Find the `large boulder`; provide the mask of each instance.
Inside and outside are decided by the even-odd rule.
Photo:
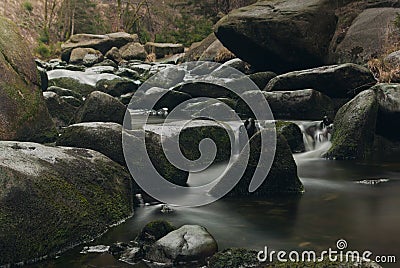
[[[57,140],[56,145],[59,146],[74,147],[90,149],[100,152],[114,161],[122,165],[125,165],[125,161],[122,146],[122,126],[116,123],[93,122],[89,123],[83,123],[71,125],[65,128],[63,128]]]
[[[105,79],[99,80],[96,84],[96,88],[97,90],[108,94],[114,97],[118,97],[123,95],[127,93],[132,93],[136,91],[138,89],[139,85],[140,84],[136,83],[130,79],[117,77],[113,79]]]
[[[353,99],[344,105],[337,113],[334,122],[334,128],[332,138],[332,146],[325,156],[325,157],[333,159],[365,159],[370,155],[373,143],[376,126],[377,114],[379,106],[375,91],[371,90],[367,90],[360,93]]]
[[[304,152],[305,150],[305,146],[304,144],[302,131],[298,125],[294,123],[285,121],[278,121],[274,124],[276,124],[276,130],[278,134],[282,134],[286,139],[293,153],[297,153]]]
[[[203,261],[217,252],[218,248],[217,243],[210,233],[204,227],[196,225],[185,225],[174,231],[170,232],[165,236],[155,242],[151,250],[146,255],[146,259],[153,261],[164,263],[172,263],[196,261]]]
[[[141,108],[141,107],[145,108],[151,106],[155,99],[156,98],[163,94],[162,96],[152,108],[156,109],[156,110],[164,108],[168,108],[170,111],[180,104],[192,98],[189,94],[173,90],[166,89],[164,88],[152,87],[144,93],[141,92],[136,94],[131,100],[129,105],[132,107]]]
[[[55,128],[45,104],[40,87],[41,84],[36,65],[26,43],[21,36],[16,25],[7,19],[0,17],[0,98],[1,102],[0,107],[0,140],[14,140],[44,142],[52,140],[56,135]]]
[[[130,175],[120,166],[103,155],[94,151],[84,149],[49,147],[34,143],[10,142],[0,142],[0,179],[2,186],[0,192],[0,265],[19,263],[31,260],[36,260],[44,256],[54,256],[60,252],[80,243],[92,239],[107,230],[110,225],[115,224],[133,214],[131,180]]]
[[[126,109],[125,105],[116,99],[109,95],[105,93],[99,91],[95,91],[89,94],[84,104],[80,107],[75,116],[74,123],[88,122],[112,122],[122,124]]]
[[[157,59],[159,58],[163,58],[169,55],[172,55],[185,52],[184,51],[184,46],[181,44],[161,43],[147,42],[145,45],[145,49],[148,54],[154,53],[155,54]]]
[[[330,57],[332,62],[344,63],[349,62],[363,64],[367,63],[370,59],[378,58],[386,53],[386,47],[391,44],[386,42],[391,40],[395,41],[396,36],[400,30],[395,27],[393,23],[400,11],[400,8],[385,7],[380,7],[378,8],[370,8],[366,9],[357,16],[345,33],[344,36],[336,40],[336,44],[332,45],[332,49]],[[385,6],[391,6],[389,2]],[[399,7],[399,3],[397,1],[397,6]],[[367,2],[375,2],[373,1],[364,1]]]
[[[72,35],[69,40],[62,45],[62,53],[61,57],[63,61],[69,62],[72,50],[76,48],[92,48],[100,51],[104,55],[113,47],[119,48],[131,42],[138,42],[138,36],[122,32],[112,33],[104,35],[80,34]]]
[[[249,186],[256,169],[261,167],[261,165],[267,165],[267,163],[258,163],[260,158],[260,154],[270,154],[272,149],[268,146],[265,146],[265,151],[261,152],[262,136],[268,135],[268,129],[263,129],[265,135],[260,132],[256,133],[249,141],[249,147],[250,151],[249,160],[247,164],[242,154],[233,165],[245,170],[245,171],[241,179],[227,195],[236,197],[247,196],[264,196],[277,195],[300,194],[305,190],[297,174],[297,167],[292,155],[291,150],[284,136],[278,134],[277,137],[275,156],[271,167],[263,182],[257,190],[253,192],[249,192]],[[220,181],[209,193],[218,195],[223,190],[225,185],[230,183],[231,178],[228,171],[228,175],[223,177]]]
[[[305,90],[287,91],[262,92],[263,95],[268,102],[275,119],[306,120],[321,120],[325,115],[331,118],[334,118],[334,106],[331,99],[327,96],[319,92],[312,89],[303,89]],[[247,105],[241,100],[239,100],[235,110],[244,117],[255,117]],[[248,91],[243,95],[260,94],[256,91]],[[255,103],[251,105],[261,105],[256,103]]]
[[[311,88],[325,94],[330,97],[335,98],[351,98],[358,94],[359,92],[372,86],[376,83],[373,74],[366,68],[358,65],[347,63],[349,64],[336,65],[320,67],[312,69],[291,72],[289,73],[280,75],[272,79],[265,88],[266,91],[294,90],[298,90],[307,88]]]
[[[271,1],[260,1],[252,5],[241,8],[232,12],[217,23],[215,34],[222,43],[227,48],[240,58],[259,69],[280,72],[309,68],[323,65],[326,60],[329,45],[336,28],[336,19],[331,1],[325,0],[308,0],[302,1],[275,0]]]

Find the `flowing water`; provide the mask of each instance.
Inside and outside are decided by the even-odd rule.
[[[336,249],[336,240],[345,239],[348,244],[348,249],[364,251],[369,250],[378,255],[395,255],[400,262],[400,162],[381,162],[331,161],[319,157],[330,148],[330,140],[323,140],[314,144],[306,143],[310,151],[294,155],[298,166],[299,176],[305,187],[306,191],[302,197],[268,198],[234,198],[224,199],[203,207],[193,208],[176,207],[172,213],[161,213],[161,205],[151,205],[138,207],[135,211],[135,215],[124,223],[112,229],[102,237],[94,241],[89,245],[109,245],[117,241],[126,242],[132,240],[143,226],[150,221],[158,219],[165,219],[177,226],[185,224],[197,224],[205,226],[217,241],[220,249],[231,247],[243,247],[261,250],[266,246],[271,249],[281,250],[312,250],[321,251],[329,248]],[[132,267],[116,260],[107,253],[95,254],[97,253],[81,254],[82,245],[56,259],[37,264],[31,267]],[[189,183],[194,184],[198,181],[213,179],[223,171],[225,165],[219,164],[199,174],[189,176]],[[356,183],[370,178],[386,178],[376,184]],[[383,267],[399,267],[395,264],[382,264]],[[305,128],[305,122],[297,122],[301,127]],[[145,267],[142,263],[133,267]]]

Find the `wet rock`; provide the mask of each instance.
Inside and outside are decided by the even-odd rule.
[[[332,98],[351,98],[353,97],[363,90],[367,89],[376,84],[373,74],[366,68],[355,64],[347,63],[348,64],[335,65],[320,67],[312,69],[292,72],[278,76],[272,79],[265,88],[265,91],[298,90],[309,88],[316,90]]]
[[[152,244],[161,238],[165,236],[176,229],[170,222],[163,220],[158,220],[147,223],[136,237],[135,241],[139,243],[140,244],[144,244],[148,245]]]
[[[118,97],[122,95],[127,93],[134,92],[138,89],[139,85],[139,84],[129,79],[125,78],[115,78],[111,80],[107,79],[105,79],[101,80],[96,83],[96,88],[97,90],[108,94],[114,97]]]
[[[60,100],[65,102],[77,108],[79,108],[83,103],[84,102],[80,99],[78,99],[72,96],[62,96],[61,95]]]
[[[63,61],[69,62],[71,53],[73,49],[78,48],[92,48],[98,50],[103,54],[105,54],[113,47],[119,48],[130,42],[138,42],[138,36],[122,32],[112,33],[104,35],[80,34],[76,34],[70,37],[70,39],[62,45],[62,53],[61,57]]]
[[[75,78],[69,77],[58,77],[56,78],[51,78],[49,82],[49,86],[54,86],[63,88],[68,89],[80,95],[85,96],[96,90],[94,85],[84,83],[84,82]]]
[[[91,48],[76,48],[72,50],[70,58],[69,63],[74,64],[82,64],[85,66],[92,66],[97,63],[101,62],[104,58],[103,54],[99,51]]]
[[[331,58],[333,58],[335,62],[343,63],[350,62],[361,64],[365,64],[371,59],[380,57],[384,52],[382,48],[387,45],[386,43],[386,38],[379,38],[387,36],[388,32],[388,25],[391,25],[400,11],[400,8],[384,7],[378,8],[369,8],[365,10],[355,18],[342,40],[337,45],[332,53]],[[396,29],[394,33],[394,36],[396,35]],[[388,37],[390,39],[395,37]]]
[[[226,196],[233,196],[237,197],[244,196],[260,196],[283,195],[287,195],[300,194],[304,192],[304,188],[297,174],[297,167],[292,155],[290,148],[284,136],[277,134],[277,140],[275,154],[272,165],[263,182],[254,192],[249,192],[249,188],[250,182],[256,169],[267,165],[267,163],[259,163],[261,151],[261,141],[262,135],[268,135],[269,129],[265,129],[260,132],[256,133],[249,141],[250,154],[248,164],[243,155],[240,156],[231,169],[238,168],[245,171],[241,179]],[[231,175],[228,170],[227,173],[214,188],[210,190],[210,194],[214,195],[218,195],[227,183],[229,185],[231,179]],[[266,154],[270,154],[273,149],[266,145],[262,153]]]
[[[371,152],[371,148],[373,143],[376,126],[377,115],[379,106],[378,102],[376,98],[376,93],[372,90],[367,90],[360,93],[353,99],[344,105],[337,113],[334,122],[334,128],[332,138],[332,146],[325,156],[325,157],[335,159],[366,159]]]
[[[0,241],[0,264],[11,264],[30,260],[44,256],[54,256],[72,245],[76,245],[93,238],[107,230],[109,226],[118,222],[132,214],[132,193],[130,176],[122,167],[100,153],[86,149],[49,147],[34,143],[10,142],[0,142],[0,178],[8,186],[0,188],[0,228],[3,232]]]
[[[99,91],[95,91],[90,93],[84,103],[79,109],[76,114],[74,121],[75,123],[90,122],[112,122],[122,124],[126,108],[121,102],[109,95],[105,93]]]
[[[43,68],[38,66],[37,68],[40,76],[40,88],[43,90],[41,91],[46,91],[48,87],[48,78],[46,70]]]
[[[305,150],[305,146],[303,140],[303,135],[299,126],[294,123],[290,122],[281,121],[277,121],[276,124],[276,130],[278,134],[282,134],[286,139],[293,153],[297,153],[304,152]]]
[[[129,246],[129,244],[121,242],[116,242],[118,243],[114,243],[111,245],[110,246],[108,251],[113,255],[118,255],[123,253]]]
[[[16,140],[25,141],[48,142],[53,140],[57,134],[53,123],[47,109],[42,95],[41,82],[36,65],[26,43],[21,36],[16,25],[7,19],[0,17],[0,96],[1,103],[0,108],[0,140]]]
[[[323,65],[328,52],[329,45],[336,28],[336,19],[334,11],[329,1],[321,0],[293,1],[286,0],[284,1],[259,1],[252,5],[235,10],[226,16],[217,23],[215,34],[221,42],[225,46],[237,56],[260,70],[269,70],[279,72],[309,68]]]
[[[48,91],[43,93],[44,98],[49,112],[57,128],[63,127],[68,125],[74,116],[77,109],[77,108],[73,106],[59,97],[56,93]]]
[[[55,86],[52,86],[48,88],[47,91],[50,91],[55,93],[59,96],[61,97],[64,96],[70,96],[80,100],[82,100],[82,95],[74,91],[67,89]]]
[[[380,84],[372,88],[376,93],[379,107],[378,109],[378,113],[376,130],[376,134],[377,134],[386,138],[393,141],[400,141],[399,130],[400,132],[400,126],[398,122],[400,122],[400,84]]]
[[[229,90],[224,87],[215,84],[202,82],[190,82],[192,83],[187,83],[180,85],[174,88],[174,90],[188,94],[193,97],[201,97],[218,98],[229,97],[234,94]]]
[[[84,123],[76,124],[63,128],[56,142],[57,146],[61,146],[82,148],[91,149],[100,152],[114,161],[122,165],[125,165],[125,160],[122,147],[122,126],[116,123],[92,122],[94,123]]]
[[[144,45],[145,49],[148,54],[155,53],[157,59],[162,58],[163,58],[168,55],[172,55],[182,53],[184,52],[184,46],[181,44],[161,43],[148,42]]]
[[[262,92],[270,107],[275,119],[306,120],[319,120],[326,115],[329,117],[333,118],[334,112],[334,106],[331,99],[327,96],[317,91],[310,89],[304,89],[306,90],[286,91],[266,92]],[[247,105],[241,100],[239,100],[235,110],[240,114],[249,117],[255,117],[252,113]],[[249,91],[243,94],[245,95],[250,94],[259,94],[257,91]],[[258,105],[256,102],[251,105]]]
[[[142,61],[146,60],[147,56],[147,53],[144,47],[144,46],[139,43],[128,43],[127,45],[123,46],[120,50],[121,55],[124,60],[142,60]]]
[[[167,108],[172,111],[176,106],[192,98],[189,94],[184,93],[173,90],[166,89],[162,88],[154,87],[146,91],[144,95],[139,93],[135,95],[130,104],[130,107],[143,108],[149,107],[158,110],[158,109]],[[153,106],[152,104],[156,98],[162,96]]]
[[[196,225],[185,225],[180,228],[167,234],[167,235],[156,241],[150,250],[146,255],[146,259],[153,261],[165,263],[185,262],[192,261],[200,261],[214,254],[218,248],[216,241],[208,231],[203,227]]]

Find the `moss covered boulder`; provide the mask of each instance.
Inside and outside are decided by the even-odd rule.
[[[39,74],[37,70],[36,65],[26,43],[21,36],[16,25],[7,19],[0,17],[0,120],[0,140],[14,140],[44,142],[52,140],[56,134],[55,128],[47,109],[40,88],[41,83]]]
[[[150,244],[155,242],[166,235],[172,231],[176,230],[176,226],[175,228],[170,222],[163,220],[158,220],[147,223],[136,237],[135,241],[141,244]]]
[[[332,138],[332,148],[326,153],[325,157],[333,159],[366,159],[370,153],[374,139],[378,109],[379,105],[377,100],[376,93],[372,90],[366,90],[359,94],[353,99],[340,108],[334,120],[334,128]]]
[[[303,135],[299,126],[294,123],[285,121],[277,121],[276,123],[276,127],[277,133],[282,134],[286,139],[293,153],[298,153],[303,152],[305,151],[305,147],[303,139]]]
[[[39,258],[46,255],[53,256],[61,251],[83,242],[87,241],[104,232],[110,226],[133,214],[131,180],[130,175],[119,165],[103,155],[92,150],[72,148],[49,147],[34,143],[12,142],[0,142],[0,184],[4,185],[0,190],[0,265],[22,262]]]
[[[228,267],[233,268],[245,268],[256,267],[260,264],[257,259],[257,251],[241,248],[230,248],[219,252],[212,256],[208,262],[208,268],[224,268]]]
[[[78,108],[74,106],[59,97],[56,93],[49,91],[43,93],[44,99],[45,99],[46,105],[53,120],[55,124],[58,128],[67,126],[73,118],[77,109]]]

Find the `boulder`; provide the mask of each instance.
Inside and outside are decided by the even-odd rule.
[[[268,72],[259,72],[252,74],[251,73],[248,77],[257,85],[260,90],[263,90],[271,80],[277,76],[278,75],[273,72],[272,72],[266,71]]]
[[[211,83],[207,83],[202,81],[200,82],[193,82],[181,84],[174,88],[174,90],[180,92],[188,94],[193,97],[201,97],[218,98],[229,97],[234,94],[229,90],[224,87]]]
[[[164,94],[159,100],[152,108],[156,110],[164,108],[168,108],[170,111],[180,104],[192,98],[189,94],[173,90],[166,89],[162,88],[153,87],[148,90],[143,94],[139,93],[134,96],[130,102],[130,107],[143,108],[149,107],[153,103],[155,98],[159,97],[162,94]]]
[[[169,55],[179,54],[184,52],[184,46],[181,44],[161,43],[147,42],[144,47],[147,53],[150,54],[154,53],[155,54],[157,59],[159,58],[163,58]]]
[[[54,86],[70,90],[77,94],[84,96],[85,96],[96,90],[95,86],[85,83],[82,81],[75,78],[69,77],[59,77],[55,78],[51,78],[49,81],[49,85],[50,87]]]
[[[41,84],[37,69],[28,45],[21,36],[16,25],[7,19],[0,17],[0,98],[1,102],[0,109],[0,140],[13,140],[43,142],[47,142],[53,140],[57,135],[54,124],[51,119],[45,104],[40,87]]]
[[[151,244],[155,242],[168,234],[177,229],[172,224],[167,221],[163,220],[158,220],[147,223],[136,237],[135,242],[137,242],[140,244]]]
[[[393,52],[386,56],[384,60],[384,61],[389,67],[393,69],[400,68],[400,50]]]
[[[43,93],[44,98],[49,112],[55,124],[58,128],[67,126],[70,122],[74,116],[77,109],[77,108],[73,106],[59,97],[56,93],[49,91]]]
[[[40,87],[42,91],[46,91],[48,87],[48,77],[47,73],[45,69],[39,66],[37,66],[37,69],[39,73],[40,77]]]
[[[331,99],[327,96],[319,92],[312,89],[303,89],[305,90],[287,91],[262,92],[271,109],[275,119],[306,120],[321,120],[325,115],[331,118],[334,118],[334,106]],[[235,109],[235,111],[245,117],[254,117],[254,116],[248,106],[240,99]],[[260,94],[255,91],[249,91],[243,94]],[[257,102],[251,105],[258,105]]]
[[[184,225],[178,229],[169,233],[165,236],[155,242],[151,250],[147,253],[145,258],[149,260],[164,263],[172,263],[196,261],[203,261],[217,252],[218,248],[217,243],[210,233],[204,227],[196,225]]]
[[[0,249],[0,265],[20,263],[32,260],[37,260],[43,256],[52,257],[71,247],[92,239],[105,232],[111,224],[115,224],[132,215],[132,192],[130,175],[119,165],[97,152],[85,149],[50,147],[34,143],[12,142],[0,142],[0,179],[5,186],[0,188]]]
[[[138,37],[136,34],[132,35],[127,33],[121,32],[117,33],[112,33],[104,35],[80,34],[76,34],[70,37],[70,39],[62,45],[62,53],[61,57],[63,61],[69,62],[72,50],[75,48],[92,48],[100,51],[104,55],[113,47],[119,48],[131,42],[138,42]]]
[[[284,136],[278,134],[277,138],[275,156],[271,167],[263,182],[257,190],[253,192],[249,192],[249,186],[255,170],[266,163],[258,163],[260,157],[262,132],[258,132],[249,140],[250,156],[247,164],[243,156],[238,158],[238,159],[233,165],[245,170],[244,174],[240,180],[226,196],[242,197],[243,196],[263,196],[296,194],[300,194],[304,192],[304,188],[297,174],[297,167],[292,155],[291,150]],[[222,178],[218,184],[210,191],[210,194],[219,194],[226,184],[229,184],[230,178],[228,170],[228,175]],[[271,154],[271,149],[267,145],[263,153],[268,154]],[[264,129],[264,134],[268,135],[268,129]]]
[[[124,105],[119,101],[111,96],[105,93],[99,91],[95,91],[89,94],[83,105],[79,109],[76,114],[74,121],[75,123],[88,122],[113,122],[117,123],[122,124],[126,109],[125,105]]]
[[[59,96],[70,96],[80,100],[82,100],[82,95],[74,91],[67,89],[55,86],[52,86],[48,88],[47,91],[50,91],[55,93]]]
[[[139,84],[129,79],[116,77],[116,78],[109,80],[111,79],[105,79],[99,80],[96,84],[96,88],[97,90],[108,94],[114,97],[119,97],[127,93],[134,92],[138,89],[139,85]]]
[[[83,103],[84,102],[80,99],[76,98],[72,96],[62,96],[61,95],[60,100],[65,102],[73,106],[74,107],[79,108]]]
[[[116,123],[92,122],[88,123],[83,123],[71,125],[65,128],[63,128],[57,140],[56,145],[59,146],[73,147],[91,149],[100,152],[114,161],[122,165],[125,165],[125,161],[122,146],[122,126]]]
[[[265,88],[265,91],[298,90],[307,88],[311,88],[320,92],[332,98],[352,98],[360,92],[373,86],[376,82],[372,73],[367,68],[354,64],[348,63],[346,64],[336,65],[320,67],[312,69],[292,72],[280,75],[272,79]]]
[[[121,55],[124,60],[142,60],[142,61],[146,60],[147,56],[147,53],[143,45],[137,42],[135,43],[129,43],[121,48],[120,51]]]
[[[340,63],[351,62],[361,64],[365,64],[371,59],[380,57],[386,52],[387,40],[394,39],[394,37],[387,35],[390,34],[397,35],[400,30],[396,30],[394,26],[390,26],[398,15],[400,8],[384,7],[380,7],[378,8],[370,8],[366,9],[357,16],[350,26],[342,39],[337,41],[331,52],[331,61]],[[388,29],[392,29],[396,32],[388,33]]]
[[[281,72],[310,68],[323,65],[327,56],[329,45],[336,28],[336,16],[331,1],[321,0],[292,1],[287,0],[275,0],[271,1],[259,1],[255,4],[232,11],[217,23],[215,33],[221,43],[237,56],[250,64],[257,69]]]
[[[375,91],[377,96],[378,106],[379,104],[378,112],[376,130],[376,134],[386,138],[393,141],[400,141],[399,130],[400,132],[400,124],[399,126],[400,118],[400,84],[379,84],[371,89]]]
[[[218,40],[214,33],[213,33],[209,35],[204,39],[201,42],[193,43],[189,49],[186,53],[183,59],[184,62],[198,61],[203,54],[212,44]],[[205,55],[203,60],[207,60],[215,56],[208,56],[208,52],[206,57]]]
[[[106,58],[111,60],[118,64],[119,63],[122,61],[122,56],[119,49],[116,47],[112,47],[105,55]]]
[[[92,66],[97,63],[101,62],[104,58],[103,54],[99,51],[92,48],[76,48],[72,50],[71,55],[69,61],[70,64],[81,64],[88,67]]]
[[[223,45],[217,38],[201,55],[199,59],[199,61],[213,61],[221,63],[223,63],[235,58],[235,55],[231,52],[225,47]]]
[[[376,126],[377,114],[379,106],[377,99],[376,94],[373,90],[367,90],[360,93],[353,99],[340,108],[334,120],[334,128],[332,136],[332,146],[325,156],[326,157],[332,159],[364,159],[368,157],[371,152]]]
[[[305,146],[303,140],[303,135],[299,126],[294,123],[285,121],[278,121],[274,124],[276,124],[276,130],[278,134],[282,134],[286,139],[293,153],[297,153],[304,152],[305,150]]]

